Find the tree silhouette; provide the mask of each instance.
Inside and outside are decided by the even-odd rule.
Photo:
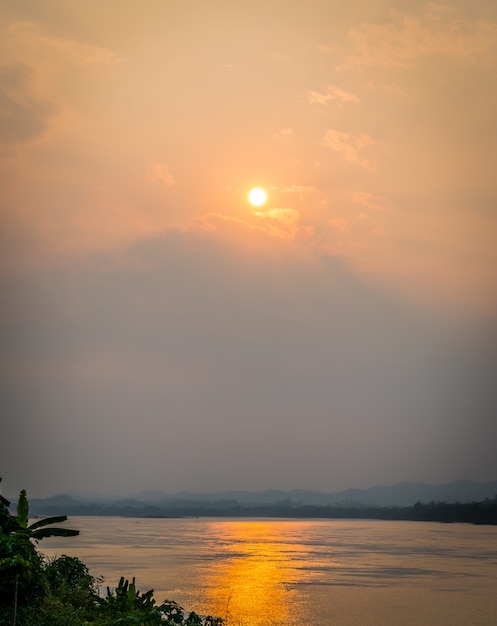
[[[60,516],[41,519],[29,525],[29,505],[24,488],[20,493],[17,506],[17,515],[12,515],[9,510],[10,502],[0,495],[0,571],[1,575],[0,590],[0,604],[4,604],[10,595],[12,602],[12,626],[16,625],[17,619],[19,592],[22,591],[24,602],[29,603],[30,597],[41,593],[41,576],[42,560],[33,543],[47,537],[66,537],[79,535],[79,531],[57,527],[47,527],[67,520],[67,516]]]

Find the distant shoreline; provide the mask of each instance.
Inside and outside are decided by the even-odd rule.
[[[31,512],[35,515],[100,516],[109,517],[160,518],[167,519],[211,517],[243,518],[330,519],[360,519],[402,521],[428,521],[446,523],[467,523],[481,525],[497,525],[497,498],[477,502],[461,503],[431,502],[427,503],[419,502],[412,506],[403,507],[393,506],[348,506],[304,505],[287,502],[269,504],[245,505],[231,502],[207,503],[179,503],[162,507],[158,505],[136,505],[130,506],[125,504],[81,503],[55,505],[38,502],[31,504]]]

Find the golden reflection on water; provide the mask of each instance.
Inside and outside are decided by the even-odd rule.
[[[120,576],[135,577],[141,592],[153,588],[158,602],[166,598],[178,601],[186,610],[228,618],[228,626],[383,626],[394,623],[408,626],[449,624],[459,626],[496,624],[497,598],[495,583],[497,576],[497,527],[410,522],[387,522],[368,520],[175,519],[73,518],[67,524],[82,531],[74,538],[48,538],[40,545],[46,555],[68,554],[84,559],[94,576],[104,576],[106,585],[115,586]]]
[[[291,547],[283,541],[281,521],[245,521],[244,523],[228,522],[221,524],[220,534],[229,540],[230,557],[218,565],[209,583],[209,599],[206,598],[215,615],[223,616],[231,626],[256,626],[281,625],[289,623],[289,597],[293,592],[288,586],[288,576],[291,569]]]

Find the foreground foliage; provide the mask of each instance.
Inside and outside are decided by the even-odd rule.
[[[104,597],[99,592],[100,580],[92,576],[84,563],[77,558],[64,555],[54,559],[44,558],[36,548],[36,543],[45,537],[78,535],[79,531],[51,526],[66,520],[65,516],[46,518],[28,525],[29,508],[25,490],[20,493],[16,515],[12,515],[9,510],[10,502],[0,495],[0,626],[142,626],[151,625],[174,626],[220,626],[224,623],[220,618],[206,617],[202,618],[194,612],[185,615],[183,608],[173,601],[165,601],[159,606],[153,596],[153,589],[141,594],[136,588],[135,579],[130,582],[122,577],[114,591],[108,587]]]

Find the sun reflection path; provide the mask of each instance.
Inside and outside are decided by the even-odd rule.
[[[272,523],[267,520],[241,523],[231,522],[223,522],[219,530],[229,545],[230,556],[219,565],[209,583],[210,603],[214,614],[227,618],[229,626],[281,626],[294,623],[296,615],[289,616],[289,605],[295,606],[295,600],[289,602],[290,596],[296,592],[290,587],[296,572],[291,562],[292,545],[280,539],[281,522]]]

